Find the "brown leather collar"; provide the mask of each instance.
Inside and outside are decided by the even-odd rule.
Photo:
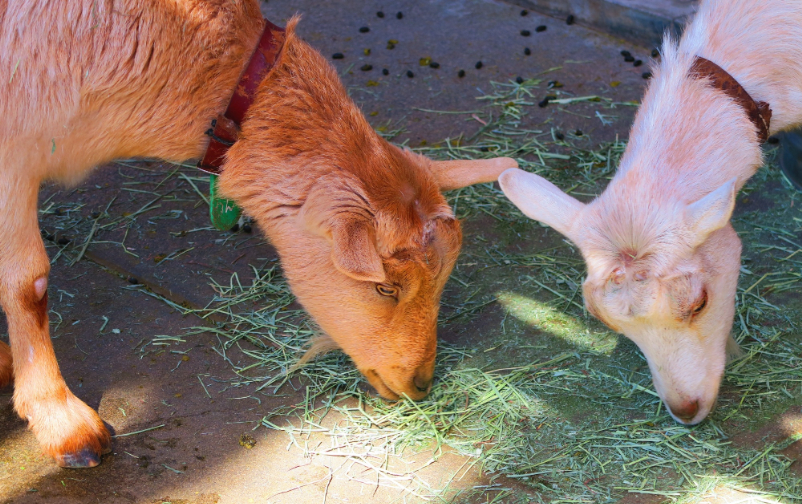
[[[238,138],[241,123],[254,98],[257,87],[275,65],[285,40],[285,30],[265,20],[265,28],[257,46],[238,82],[225,113],[212,120],[210,129],[204,133],[212,137],[204,156],[197,166],[202,171],[213,174],[219,174],[225,159],[225,154]]]
[[[769,135],[772,110],[767,102],[756,102],[738,82],[735,78],[716,64],[704,58],[697,56],[691,68],[691,74],[695,77],[701,79],[708,78],[713,87],[719,89],[738,103],[745,111],[747,115],[757,128],[758,139],[761,144],[767,141]]]

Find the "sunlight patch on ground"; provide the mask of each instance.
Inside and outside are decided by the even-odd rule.
[[[610,355],[616,347],[618,342],[617,338],[608,332],[597,334],[591,332],[587,325],[573,317],[546,304],[518,294],[507,291],[497,292],[497,298],[507,313],[526,323],[564,340],[580,348],[597,354]]]
[[[682,504],[782,504],[782,502],[769,494],[754,488],[750,488],[732,481],[728,481],[729,478],[712,475],[703,477],[697,482],[700,493],[694,493],[682,499],[678,502]]]
[[[23,494],[34,491],[38,481],[49,476],[54,473],[61,470],[53,461],[43,453],[33,433],[24,427],[4,432],[0,442],[0,495],[6,496]]]

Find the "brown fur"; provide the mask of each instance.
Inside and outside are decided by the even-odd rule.
[[[13,375],[12,356],[10,347],[4,342],[0,341],[0,388],[10,385],[13,381]]]
[[[25,305],[24,309],[35,315],[36,324],[43,330],[48,322],[48,296],[46,292],[41,298],[37,298],[35,291],[32,289],[25,297],[24,301]]]
[[[0,188],[0,235],[14,238],[0,243],[0,301],[8,319],[11,348],[0,344],[0,386],[15,378],[14,407],[29,423],[44,450],[62,465],[76,467],[96,466],[111,440],[99,416],[70,392],[61,376],[48,333],[45,283],[50,266],[37,226],[37,191],[43,179],[76,182],[95,166],[119,157],[148,157],[179,161],[200,157],[209,139],[202,134],[224,107],[264,27],[256,0],[72,0],[0,1],[0,95]],[[426,396],[433,374],[439,297],[459,251],[461,230],[440,191],[495,180],[500,172],[517,164],[511,159],[435,162],[395,147],[378,136],[348,97],[331,65],[293,33],[298,18],[289,22],[284,50],[275,69],[261,84],[221,176],[221,188],[253,216],[279,251],[291,288],[331,340],[349,354],[379,392],[388,398]]]

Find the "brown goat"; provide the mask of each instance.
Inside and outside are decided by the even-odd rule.
[[[0,386],[15,381],[14,408],[29,423],[45,452],[67,467],[92,467],[110,447],[110,435],[97,413],[72,394],[62,378],[49,337],[47,306],[48,258],[37,226],[37,193],[43,179],[75,183],[94,166],[122,157],[147,157],[178,161],[200,157],[207,145],[210,120],[222,112],[265,26],[256,0],[80,0],[69,1],[0,1],[0,105],[3,121],[0,125],[0,236],[7,237],[0,245],[0,302],[7,316],[11,348],[0,342]],[[439,297],[457,256],[461,240],[460,227],[440,191],[495,180],[500,172],[517,164],[511,159],[436,162],[397,148],[379,137],[347,96],[332,66],[293,33],[297,18],[288,24],[284,46],[277,64],[261,84],[223,168],[219,187],[254,217],[279,252],[293,292],[333,342],[347,353],[370,382],[384,397],[421,399],[428,393],[433,375]]]

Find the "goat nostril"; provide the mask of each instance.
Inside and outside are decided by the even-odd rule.
[[[415,377],[413,381],[418,391],[423,392],[427,392],[432,383],[432,379],[426,380],[419,377]]]
[[[671,412],[678,418],[684,421],[689,422],[697,415],[699,408],[698,401],[689,401],[682,403],[682,405],[678,407],[670,406]]]

